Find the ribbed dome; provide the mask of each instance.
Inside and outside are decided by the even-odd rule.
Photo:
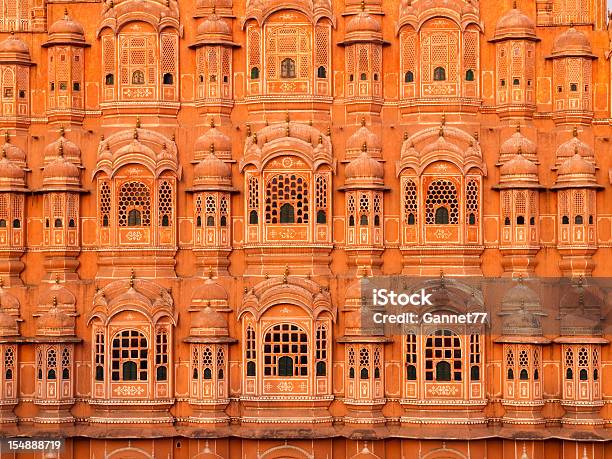
[[[504,163],[513,158],[515,155],[520,154],[524,156],[531,161],[537,163],[537,149],[536,144],[523,135],[520,131],[520,126],[517,126],[517,131],[505,141],[501,144],[500,151],[499,164]]]
[[[0,151],[4,150],[6,153],[6,157],[20,167],[25,168],[26,166],[26,155],[24,151],[19,147],[11,143],[9,134],[5,131],[5,142]]]
[[[231,187],[231,166],[217,157],[214,152],[212,144],[210,153],[199,162],[194,168],[194,186],[196,189],[221,190],[229,190]]]
[[[74,295],[67,288],[62,285],[55,283],[45,292],[40,296],[38,302],[39,306],[44,307],[49,307],[55,304],[71,308],[76,304],[76,300]]]
[[[595,175],[596,171],[595,165],[584,159],[581,155],[576,152],[573,156],[561,164],[557,171],[558,174],[556,183],[552,188],[602,188],[597,184]]]
[[[63,17],[55,22],[49,27],[48,32],[49,35],[72,35],[81,36],[81,39],[84,39],[84,30],[81,24],[71,18],[68,14],[67,10],[65,8]]]
[[[228,136],[218,129],[215,126],[213,122],[211,122],[211,128],[204,134],[197,139],[194,146],[195,160],[201,159],[210,152],[212,146],[214,146],[214,150],[217,155],[218,156],[224,159],[231,159],[231,140]]]
[[[551,57],[578,56],[593,57],[591,44],[587,36],[582,32],[572,27],[567,30],[555,38],[553,45],[551,55]]]
[[[218,14],[213,13],[198,26],[197,31],[197,35],[208,35],[223,36],[228,39],[231,39],[231,30],[228,24],[217,15]]]
[[[63,154],[63,150],[60,145],[59,157],[44,167],[43,174],[43,187],[80,187],[80,171],[78,167],[71,162],[66,160]]]
[[[592,148],[577,137],[578,136],[577,129],[574,127],[572,138],[561,144],[556,151],[556,166],[558,167],[567,159],[572,157],[576,152],[593,164],[595,163],[595,156]]]
[[[60,153],[60,148],[63,150],[62,153],[67,160],[77,164],[81,164],[81,150],[76,144],[65,137],[65,132],[63,126],[60,129],[60,137],[46,146],[43,153],[45,163],[49,163],[58,157]]]
[[[359,188],[363,187],[368,188],[381,188],[383,185],[383,180],[384,170],[382,164],[378,161],[372,158],[367,151],[367,146],[364,144],[360,155],[354,159],[346,166],[345,173],[346,177],[345,188]]]
[[[75,320],[57,307],[56,305],[39,317],[37,325],[37,335],[56,336],[69,336],[74,335],[74,330]]]
[[[6,152],[2,149],[2,155],[0,159],[0,189],[8,190],[9,189],[21,189],[25,188],[25,171],[20,167],[7,158]]]
[[[536,38],[536,27],[534,21],[520,10],[515,7],[502,16],[497,22],[495,32],[494,39],[495,41],[508,38]]]
[[[225,288],[211,278],[207,278],[204,282],[195,289],[192,295],[192,305],[196,306],[201,305],[207,305],[211,302],[227,302],[228,298],[228,294]]]
[[[227,330],[228,324],[223,314],[222,314],[210,306],[206,306],[206,307],[194,314],[191,321],[191,328],[208,329],[223,329]]]
[[[371,33],[380,34],[382,30],[380,23],[373,16],[366,12],[362,11],[356,15],[347,23],[346,30],[346,34],[369,32]]]
[[[382,148],[382,143],[380,137],[368,128],[365,123],[365,119],[362,119],[360,128],[355,131],[347,140],[346,145],[347,156],[354,156],[359,154],[364,143],[367,145],[368,152],[377,157],[380,156]]]
[[[537,165],[532,162],[519,153],[500,167],[500,185],[505,188],[509,188],[513,186],[522,187],[526,187],[532,185],[538,186],[539,185]]]
[[[0,43],[0,61],[2,61],[5,56],[8,57],[9,55],[20,56],[29,62],[30,58],[28,45],[23,41],[11,33],[9,37],[1,42]]]

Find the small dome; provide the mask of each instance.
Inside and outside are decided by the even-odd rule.
[[[555,186],[552,188],[602,188],[597,184],[595,175],[596,171],[595,166],[590,162],[584,159],[581,155],[576,152],[572,157],[564,161],[557,171],[557,180]]]
[[[75,322],[74,318],[69,316],[55,305],[54,306],[38,318],[37,329],[37,335],[69,336],[74,335],[74,330]]]
[[[382,164],[378,161],[370,157],[370,156],[367,152],[367,146],[365,143],[362,147],[362,153],[348,164],[345,171],[346,179],[365,179],[370,178],[378,180],[382,180],[384,173]]]
[[[60,153],[57,159],[45,166],[43,172],[43,187],[80,187],[80,171],[78,167],[71,162],[66,160],[60,146]]]
[[[210,306],[206,306],[206,307],[194,314],[191,321],[191,328],[210,329],[228,329],[228,324],[223,314],[222,314]]]
[[[231,139],[221,131],[215,127],[214,122],[211,122],[211,128],[204,134],[197,139],[194,146],[195,158],[196,160],[201,159],[211,151],[211,147],[212,145],[217,155],[223,159],[231,159],[231,152],[232,148],[231,143]]]
[[[68,308],[73,308],[76,303],[76,299],[72,292],[62,285],[56,283],[39,297],[38,303],[40,307],[45,308],[51,307],[55,304]]]
[[[11,32],[11,35],[0,43],[0,62],[7,60],[13,60],[17,59],[26,63],[30,63],[30,55],[28,46],[25,42],[18,38]]]
[[[551,55],[551,57],[578,56],[593,57],[591,44],[587,36],[582,32],[572,27],[556,37],[553,44]]]
[[[499,40],[509,38],[536,38],[536,27],[534,21],[520,10],[515,7],[502,16],[497,22],[495,31],[494,40]]]
[[[362,289],[361,280],[357,279],[348,286],[345,293],[345,301],[361,301],[362,293]]]
[[[19,313],[20,306],[20,302],[15,296],[8,292],[5,288],[1,286],[2,284],[0,283],[0,309],[7,311],[7,310],[12,312]]]
[[[523,135],[520,130],[520,126],[517,126],[517,131],[505,141],[501,144],[500,151],[499,164],[502,164],[511,159],[517,154],[521,154],[531,161],[537,164],[537,149],[536,144]]]
[[[381,34],[382,30],[380,23],[371,15],[364,11],[362,11],[349,20],[346,27],[346,34],[367,33],[376,34]]]
[[[347,156],[357,156],[361,150],[364,143],[367,145],[368,152],[372,154],[375,157],[379,157],[382,149],[382,143],[380,137],[367,128],[365,124],[365,119],[362,119],[360,128],[355,131],[347,140],[346,145]]]
[[[531,184],[535,185],[539,184],[538,175],[538,166],[520,154],[516,154],[512,159],[500,167],[500,184],[512,184],[510,183],[526,185]]]
[[[6,153],[6,157],[20,167],[25,168],[26,166],[26,153],[19,147],[11,143],[9,134],[5,131],[5,142],[0,151],[4,150]]]
[[[592,148],[577,137],[578,136],[577,129],[574,127],[572,138],[561,144],[556,151],[556,167],[559,167],[564,161],[573,156],[576,152],[588,161],[594,164],[595,160],[594,152]]]
[[[2,156],[0,159],[0,189],[8,190],[9,189],[25,189],[25,171],[20,167],[7,158],[6,151],[2,149]]]
[[[65,137],[65,132],[63,126],[60,129],[60,137],[46,146],[43,153],[45,163],[51,162],[59,156],[61,147],[62,153],[67,160],[76,164],[81,165],[81,150],[76,144]]]
[[[69,16],[67,11],[65,8],[63,17],[55,22],[49,27],[48,32],[49,35],[74,35],[78,36],[80,35],[83,40],[84,30],[81,24],[73,19]]]
[[[228,24],[223,20],[214,12],[198,26],[197,31],[198,36],[202,35],[211,36],[221,36],[227,39],[231,39],[231,30]]]
[[[192,305],[195,306],[206,305],[220,303],[227,303],[228,299],[228,294],[225,288],[217,282],[211,278],[208,278],[194,290],[192,297]]]
[[[198,163],[194,168],[194,186],[199,188],[214,189],[226,189],[231,187],[231,166],[218,158],[215,154],[211,144],[211,152]]]
[[[8,314],[4,311],[0,309],[0,337],[16,336],[19,334],[18,329],[17,318]]]

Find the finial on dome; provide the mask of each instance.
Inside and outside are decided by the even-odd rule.
[[[320,134],[318,138],[318,143],[320,146],[323,142],[323,136]]]
[[[63,125],[61,125],[59,129],[59,133],[61,137],[64,137],[65,135],[65,130]]]
[[[13,37],[15,33],[14,29],[12,28],[11,27],[10,34],[12,37]]]
[[[579,152],[578,147],[576,144],[574,147],[574,153],[575,155],[579,155]]]
[[[288,265],[285,265],[283,276],[283,283],[286,284],[288,279],[289,269]]]
[[[59,284],[60,282],[60,278],[59,274],[56,274],[54,282],[56,283],[54,284]]]
[[[5,140],[6,143],[10,143],[10,137],[9,132],[7,129],[4,134]]]
[[[210,267],[209,268],[208,275],[210,280],[211,279],[213,278],[213,270],[212,266]]]
[[[520,123],[516,125],[516,132],[519,133],[521,132],[521,127]]]
[[[134,140],[138,140],[139,136],[137,128],[135,128],[133,132],[133,138]]]
[[[443,127],[446,123],[446,118],[445,113],[442,114],[441,124]]]
[[[254,133],[253,136],[253,144],[257,145],[258,141],[257,133]]]
[[[361,0],[361,5],[360,5],[362,13],[364,10],[365,12],[365,0]]]
[[[140,128],[141,127],[141,123],[140,118],[141,117],[137,116],[135,126],[136,128]]]
[[[6,158],[7,157],[5,148],[3,147],[1,152],[1,156],[2,158]]]
[[[444,137],[444,131],[443,127],[440,127],[439,132],[439,137]]]
[[[68,18],[68,11],[66,7],[64,9],[64,19],[67,20]]]
[[[515,0],[513,0],[513,9],[517,9],[517,1]]]
[[[215,128],[215,123],[214,118],[211,118],[210,121],[209,126],[210,124],[210,128]]]
[[[60,142],[58,149],[58,155],[63,158],[64,154],[63,142]]]
[[[267,118],[265,118],[264,121],[265,126],[269,126],[269,123]]]
[[[290,122],[290,118],[289,111],[288,112],[287,110],[285,119],[286,123],[289,123]]]
[[[367,143],[365,142],[363,142],[361,151],[365,153],[366,151],[367,153]]]
[[[215,148],[214,143],[215,142],[211,143],[210,148],[210,153],[213,155],[215,155]]]
[[[100,136],[100,140],[101,142],[105,140],[105,138],[104,134],[101,134]]]
[[[474,135],[473,136],[477,143],[479,140],[479,134],[478,132],[474,132]]]
[[[216,6],[213,2],[212,9],[212,13],[213,15],[216,14]]]
[[[577,137],[578,135],[578,133],[577,126],[574,126],[573,129],[572,133],[573,137]]]
[[[134,269],[132,267],[129,282],[130,288],[132,288],[134,287],[134,283],[135,277]]]
[[[329,137],[331,137],[331,127],[329,124],[327,128],[326,135]]]
[[[409,136],[407,131],[405,131],[403,135],[403,137],[404,141],[408,140]]]
[[[171,141],[174,142],[175,142],[176,138],[176,134],[173,132],[171,136]]]
[[[312,117],[309,121],[309,126],[313,127],[311,126],[313,126],[313,122]]]
[[[365,117],[362,117],[361,120],[361,126],[364,127],[366,126],[366,122]]]
[[[440,269],[440,276],[439,274],[440,280],[440,284],[441,288],[445,288],[445,282],[446,284],[444,270],[442,269]]]
[[[251,127],[249,123],[247,123],[246,126],[246,132],[248,137],[251,137],[252,133],[251,132]]]
[[[57,308],[58,304],[57,297],[54,295],[52,298],[52,304],[53,308]]]
[[[4,282],[2,277],[0,277],[0,288],[1,290],[4,286]]]
[[[290,137],[290,127],[289,123],[287,123],[285,131],[286,131],[286,137]]]
[[[521,156],[522,156],[522,147],[523,146],[519,145],[517,150],[517,154]]]

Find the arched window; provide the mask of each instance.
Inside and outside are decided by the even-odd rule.
[[[260,71],[258,67],[252,67],[250,73],[250,78],[253,79],[259,79],[260,73]]]
[[[291,357],[283,356],[278,359],[278,376],[293,376],[293,360]]]
[[[140,182],[126,182],[120,187],[119,202],[119,226],[123,227],[128,226],[150,226],[150,192],[148,187],[144,184]]]
[[[158,381],[166,381],[167,377],[169,360],[169,354],[168,350],[169,342],[168,333],[162,329],[157,331],[155,340],[156,344],[155,351],[156,379]]]
[[[323,66],[319,66],[317,70],[317,77],[320,78],[326,78],[327,76],[327,72],[325,67]]]
[[[367,226],[368,224],[368,216],[366,214],[362,214],[360,217],[360,225],[363,226]]]
[[[247,376],[255,376],[256,374],[256,367],[255,362],[251,361],[247,362]]]
[[[470,374],[471,380],[475,381],[479,381],[480,379],[480,368],[477,366],[472,366],[470,370]]]
[[[563,215],[565,216],[562,216],[562,224],[566,225],[569,224],[569,217],[567,215]]]
[[[114,85],[114,74],[110,73],[107,73],[105,77],[105,84],[108,85]]]
[[[522,380],[528,380],[529,378],[529,377],[528,373],[526,369],[521,369],[520,373],[519,374],[519,379]]]
[[[367,79],[367,74],[365,73],[361,73],[360,76],[360,80],[362,81],[366,81]]]
[[[145,83],[145,79],[144,74],[141,70],[135,70],[132,74],[132,84],[135,85],[142,85]]]
[[[318,210],[317,213],[317,223],[320,224],[325,224],[326,222],[326,212],[323,210]]]
[[[57,353],[55,349],[47,349],[47,380],[56,380],[57,357]]]
[[[295,220],[294,209],[292,205],[288,203],[286,203],[281,206],[280,211],[280,223],[294,223]]]
[[[509,380],[513,380],[514,378],[514,370],[511,368],[509,368],[507,372],[507,379]]]
[[[7,226],[6,221],[5,219],[0,219],[0,228],[5,228]]]
[[[404,76],[404,82],[407,83],[412,83],[414,80],[414,75],[412,71],[407,71]]]
[[[437,180],[429,184],[425,203],[426,211],[426,224],[458,224],[459,207],[458,205],[456,188],[453,182],[449,180]]]
[[[462,381],[462,356],[461,341],[459,337],[450,330],[436,330],[434,334],[427,337],[425,349],[425,376],[427,381]]]
[[[294,60],[290,58],[286,58],[281,61],[281,78],[295,78],[296,76],[296,69],[295,60]]]
[[[258,214],[256,210],[252,210],[249,214],[249,224],[258,224]]]
[[[355,217],[352,215],[350,215],[349,218],[349,225],[350,227],[354,227],[355,225]]]
[[[573,379],[573,370],[571,368],[567,368],[566,373],[566,379],[571,380]]]
[[[60,218],[56,218],[54,222],[54,227],[57,228],[61,228],[63,225],[62,220]]]
[[[446,72],[444,68],[442,67],[436,67],[434,70],[434,81],[445,81],[446,79]]]
[[[94,357],[95,373],[95,381],[103,381],[104,379],[105,350],[104,346],[105,344],[105,337],[104,333],[100,331],[101,332],[96,332],[95,339]]]
[[[111,377],[112,381],[147,381],[148,377],[148,345],[146,337],[140,332],[136,330],[123,330],[115,335],[112,341],[111,362]]]
[[[309,222],[309,202],[308,183],[306,178],[296,174],[288,174],[277,174],[269,180],[266,186],[265,217],[267,223],[277,224],[278,223],[292,223],[303,224]]]
[[[271,327],[264,336],[264,376],[308,376],[308,339],[305,331],[296,325],[287,323],[283,323]]]
[[[140,211],[136,209],[131,209],[128,213],[128,222],[127,226],[141,226],[142,220]]]
[[[163,84],[168,85],[172,85],[173,83],[174,77],[173,79],[173,74],[169,73],[164,73],[163,78]]]
[[[71,218],[69,221],[68,226],[70,228],[74,228],[76,227],[75,220]]]
[[[413,365],[408,365],[407,370],[407,380],[416,380],[417,378],[417,374],[416,367]]]
[[[435,214],[435,224],[449,224],[449,214],[447,208],[443,207],[440,207],[436,209]]]
[[[521,215],[519,216],[517,216],[516,223],[518,225],[524,225],[525,223],[525,217]]]
[[[326,376],[326,366],[325,362],[321,361],[318,361],[316,367],[316,376]]]
[[[468,81],[474,81],[474,72],[472,69],[468,69],[466,72],[465,80]]]
[[[586,369],[581,369],[579,373],[579,379],[582,381],[586,381],[588,378],[588,373]]]
[[[576,215],[575,218],[575,224],[583,224],[583,219],[582,215]]]

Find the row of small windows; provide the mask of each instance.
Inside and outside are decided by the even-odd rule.
[[[434,81],[446,81],[446,72],[445,68],[441,67],[436,67],[434,70]],[[404,75],[404,83],[410,83],[414,82],[414,73],[411,71],[407,71]],[[475,72],[471,69],[466,70],[465,79],[467,81],[474,81],[475,77]]]
[[[366,226],[369,224],[368,221],[368,216],[364,214],[360,216],[359,220],[359,224],[362,226]],[[375,214],[374,219],[374,224],[375,228],[380,226],[380,216]],[[352,214],[349,217],[349,226],[351,227],[355,226],[355,218]]]
[[[53,223],[53,227],[58,228],[62,228],[63,226],[63,220],[60,218],[56,218]],[[68,226],[70,228],[74,228],[76,227],[76,223],[74,219],[69,219]],[[45,227],[48,228],[50,227],[50,219],[46,218],[48,219],[45,219]],[[2,225],[0,221],[0,223],[0,228]]]
[[[295,223],[295,211],[292,205],[288,203],[281,205],[279,219],[278,223],[283,224],[291,224]],[[325,224],[327,221],[326,214],[325,210],[318,210],[316,214],[316,224]],[[259,213],[255,210],[251,210],[249,213],[249,224],[258,224],[259,220]],[[214,226],[214,221],[213,224],[208,226]],[[197,226],[201,226],[201,222]],[[367,225],[367,220],[366,223],[361,223]],[[354,223],[354,217],[352,217],[353,221]],[[222,217],[222,223],[224,217]],[[276,224],[276,221],[272,222]],[[225,226],[223,223],[221,226]]]
[[[59,85],[59,90],[63,91],[67,90],[68,84],[67,82],[60,82]],[[81,86],[80,82],[73,82],[73,90],[75,91],[79,91],[81,90]],[[50,85],[50,89],[51,91],[55,91],[55,86],[56,88],[55,82],[51,82]]]
[[[588,371],[585,369],[580,369],[579,374],[579,380],[584,381],[588,380]],[[572,368],[567,368],[566,373],[566,379],[569,380],[573,380],[574,376],[574,373]],[[594,369],[593,372],[593,380],[596,381],[598,380],[598,369]]]
[[[14,219],[12,223],[12,227],[15,228],[21,228],[21,221],[18,219]],[[0,219],[0,228],[6,228],[7,226],[7,221],[4,219]]]
[[[367,73],[361,73],[360,76],[360,80],[362,81],[366,81],[367,79]],[[373,75],[373,79],[374,81],[378,81],[379,79],[379,75],[378,73],[374,73]],[[349,74],[349,81],[352,82],[354,81],[354,76],[353,74]]]
[[[295,60],[290,58],[286,58],[281,61],[281,78],[296,78],[296,67]],[[256,80],[260,78],[260,71],[259,67],[255,66],[250,69],[250,77],[252,80]],[[327,78],[327,70],[325,66],[319,66],[317,69],[317,78]]]
[[[576,83],[571,83],[570,86],[570,91],[573,92],[578,92],[578,84]],[[560,93],[564,92],[563,91],[563,87],[562,86],[558,86],[557,88],[557,92]],[[589,90],[589,85],[585,85],[584,88],[584,92],[588,92]]]
[[[135,70],[132,74],[131,83],[133,85],[145,85],[145,75],[143,71],[139,70]],[[174,84],[174,75],[171,73],[164,73],[162,79],[162,83],[166,85],[170,85]],[[105,85],[114,85],[115,81],[114,74],[110,73],[105,75]]]
[[[574,224],[584,224],[584,220],[582,215],[576,215],[574,218]],[[562,224],[566,225],[570,223],[570,221],[569,216],[565,215],[563,216],[562,217]],[[588,224],[593,224],[594,220],[592,215],[590,215],[588,219]]]
[[[522,83],[520,83],[520,78],[514,78],[513,80],[513,84],[514,86],[518,86]],[[504,87],[505,85],[506,87],[506,81],[505,79],[501,79],[500,82],[500,86]],[[531,86],[532,84],[532,80],[527,80],[527,86]]]
[[[14,89],[11,87],[5,87],[3,91],[3,94],[4,98],[13,98],[14,96]],[[20,99],[25,99],[26,97],[26,91],[24,90],[19,90],[18,94]]]

